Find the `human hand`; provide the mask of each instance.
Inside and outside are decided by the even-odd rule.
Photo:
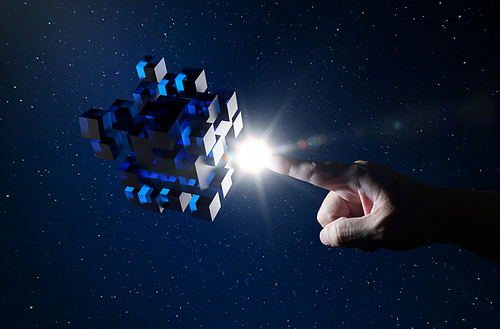
[[[357,248],[366,251],[375,251],[381,248],[396,250],[408,250],[438,242],[438,236],[442,230],[439,214],[443,212],[439,208],[439,188],[421,183],[390,168],[374,162],[358,161],[354,163],[328,162],[317,162],[281,156],[273,156],[267,165],[273,171],[305,181],[330,191],[324,200],[317,214],[317,220],[323,227],[320,236],[321,242],[326,245],[337,247]]]

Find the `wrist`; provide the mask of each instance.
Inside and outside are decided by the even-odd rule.
[[[438,199],[442,203],[443,207],[439,210],[437,218],[438,224],[437,242],[455,245],[470,251],[485,258],[499,262],[500,260],[500,216],[497,210],[500,200],[500,193],[495,192],[455,190],[451,189],[437,188],[439,195]]]

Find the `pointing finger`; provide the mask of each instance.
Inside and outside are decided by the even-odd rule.
[[[292,177],[329,190],[336,190],[350,184],[350,174],[352,170],[352,164],[348,164],[340,162],[319,162],[300,159],[284,156],[272,156],[267,163],[268,168],[278,173],[288,175]]]

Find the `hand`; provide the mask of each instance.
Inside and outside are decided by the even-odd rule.
[[[273,156],[267,166],[272,170],[330,190],[318,212],[317,218],[323,229],[320,233],[320,240],[326,245],[337,247],[357,248],[366,251],[375,251],[381,248],[396,250],[408,250],[438,242],[457,245],[487,259],[500,263],[500,213],[498,209],[500,198],[500,192],[454,190],[428,185],[415,180],[383,165],[374,162],[360,161],[350,164],[338,162],[318,162],[303,160],[282,156]]]
[[[397,250],[413,249],[437,242],[440,224],[435,215],[440,212],[436,209],[439,205],[434,202],[438,194],[435,187],[421,183],[383,165],[374,162],[358,161],[351,164],[336,162],[318,162],[303,160],[282,156],[274,156],[267,166],[272,170],[310,183],[330,191],[324,200],[317,214],[318,221],[324,228],[319,235],[323,244],[338,247],[356,248],[366,251],[373,251],[383,248]]]

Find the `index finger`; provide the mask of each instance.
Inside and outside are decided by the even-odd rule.
[[[320,162],[294,158],[285,156],[271,156],[267,163],[268,168],[278,173],[287,175],[294,178],[298,179],[329,190],[336,190],[350,184],[350,174],[352,170],[352,164],[350,164],[339,162]]]

